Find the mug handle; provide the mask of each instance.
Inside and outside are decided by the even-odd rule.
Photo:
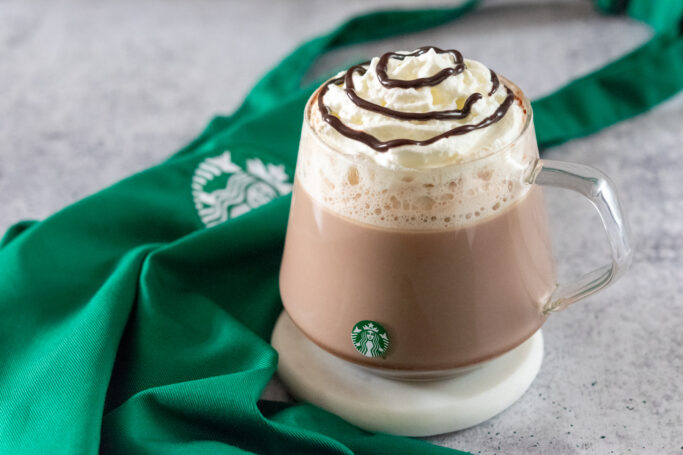
[[[567,284],[558,284],[543,308],[544,314],[565,309],[569,305],[604,288],[621,276],[629,267],[632,257],[628,224],[623,214],[614,185],[604,173],[590,166],[560,161],[539,159],[534,167],[527,183],[563,188],[575,191],[587,198],[598,211],[609,240],[611,251],[611,263],[585,274],[575,281]]]

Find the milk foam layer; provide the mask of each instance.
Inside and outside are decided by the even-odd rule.
[[[331,113],[341,119],[345,125],[371,134],[382,140],[401,138],[423,140],[462,124],[474,124],[491,115],[500,105],[508,90],[512,90],[517,97],[500,121],[486,127],[437,141],[427,146],[413,145],[397,147],[381,152],[341,134],[324,121],[317,105],[318,90],[312,97],[307,106],[300,147],[297,178],[310,195],[336,213],[359,222],[385,228],[416,230],[455,228],[470,225],[501,211],[524,195],[529,187],[525,181],[538,156],[533,127],[529,121],[530,107],[519,89],[501,76],[499,88],[490,95],[492,84],[491,72],[481,63],[464,59],[466,69],[432,87],[408,88],[384,88],[376,78],[377,58],[373,58],[364,74],[353,74],[356,93],[362,98],[398,111],[425,112],[461,109],[465,99],[475,91],[483,96],[472,105],[470,114],[462,119],[416,121],[397,119],[361,109],[350,100],[340,85],[330,84],[323,100]],[[400,60],[389,59],[386,72],[390,78],[403,80],[428,77],[454,64],[451,54],[430,52]]]

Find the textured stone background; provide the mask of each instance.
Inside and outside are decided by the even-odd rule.
[[[161,0],[108,2],[0,0],[0,230],[23,218],[41,218],[125,176],[153,165],[189,141],[215,113],[232,111],[259,76],[303,40],[324,31],[356,12],[394,5],[426,4],[418,1],[355,1],[239,2]],[[601,168],[613,177],[619,188],[632,225],[636,254],[631,272],[615,286],[550,318],[545,327],[546,353],[541,373],[524,397],[501,415],[473,429],[431,438],[435,443],[483,454],[683,453],[683,164],[683,96],[678,96],[653,111],[587,138],[574,141],[548,151],[545,157],[580,162]],[[485,1],[485,7],[467,18],[430,31],[335,52],[318,62],[316,74],[389,48],[411,49],[428,43],[461,49],[466,55],[483,61],[518,83],[533,99],[635,47],[651,34],[646,26],[621,18],[597,16],[588,1]],[[597,215],[577,196],[553,190],[548,193],[556,253],[562,276],[570,277],[606,261],[608,252]],[[287,399],[286,394],[275,380],[265,392],[268,398]]]

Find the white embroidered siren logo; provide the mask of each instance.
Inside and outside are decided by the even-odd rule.
[[[352,330],[351,335],[352,342],[357,351],[367,357],[385,357],[389,348],[390,342],[387,332],[382,325],[374,321],[364,320],[355,324]]]
[[[266,164],[259,158],[246,159],[246,170],[231,160],[231,152],[227,151],[218,156],[205,159],[195,170],[192,181],[192,193],[195,206],[202,221],[207,227],[211,227],[238,216],[267,203],[279,196],[289,194],[292,189],[292,185],[283,165]]]

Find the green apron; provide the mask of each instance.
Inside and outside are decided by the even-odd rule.
[[[330,49],[435,26],[453,20],[476,6],[475,0],[455,8],[378,12],[353,18],[332,32],[303,44],[258,82],[237,111],[229,117],[216,117],[196,140],[164,162],[82,200],[39,222],[20,222],[8,230],[0,245],[0,454],[38,453],[195,454],[213,453],[358,454],[457,453],[422,441],[365,432],[318,408],[308,405],[258,400],[263,389],[276,370],[277,354],[267,342],[281,308],[277,278],[287,219],[303,106],[316,84],[301,87],[301,81],[315,59]],[[583,136],[644,111],[678,92],[683,85],[683,0],[601,1],[596,4],[606,12],[627,14],[651,25],[656,35],[633,52],[533,103],[538,140],[542,147]]]

